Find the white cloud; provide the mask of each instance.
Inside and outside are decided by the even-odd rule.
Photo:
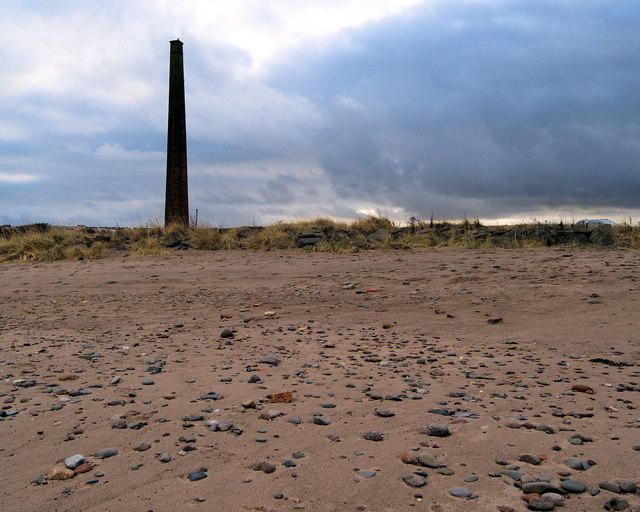
[[[35,174],[17,173],[13,174],[13,173],[0,172],[0,183],[19,184],[26,184],[36,182],[42,180],[41,176]]]
[[[111,160],[116,160],[132,162],[153,162],[162,161],[165,157],[165,153],[157,151],[126,150],[120,144],[102,144],[95,152],[95,156],[100,159]]]

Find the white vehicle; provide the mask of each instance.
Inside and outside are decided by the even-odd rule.
[[[586,226],[586,227],[593,226],[602,225],[617,226],[617,223],[608,219],[582,219],[577,222],[577,225]]]

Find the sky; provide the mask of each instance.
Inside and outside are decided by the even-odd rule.
[[[0,0],[0,224],[49,223],[100,226],[162,224],[165,194],[169,41],[179,37],[184,44],[190,215],[211,226],[257,225],[325,216],[342,220],[378,213],[404,223],[410,218],[448,220],[476,217],[487,222],[546,220],[553,222],[605,217],[617,221],[640,221],[640,5],[636,1],[570,0],[242,0],[230,2],[147,0]]]

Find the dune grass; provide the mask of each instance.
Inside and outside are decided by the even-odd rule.
[[[25,261],[39,262],[65,260],[88,260],[104,258],[114,254],[160,257],[175,249],[223,250],[240,249],[257,251],[300,250],[311,252],[354,253],[365,250],[404,250],[453,246],[481,249],[508,248],[532,248],[552,246],[576,247],[597,245],[571,238],[570,242],[551,241],[556,234],[572,230],[572,226],[558,225],[524,224],[516,226],[486,227],[477,220],[464,219],[459,223],[423,221],[412,218],[406,226],[395,225],[390,219],[380,216],[368,216],[346,223],[325,218],[292,222],[279,222],[263,227],[248,226],[235,228],[171,226],[123,227],[106,230],[86,228],[55,227],[42,225],[0,231],[0,261]],[[629,222],[611,228],[612,240],[607,246],[622,249],[640,249],[640,225],[633,225]],[[300,248],[299,236],[311,228],[312,236],[320,236],[315,243]]]

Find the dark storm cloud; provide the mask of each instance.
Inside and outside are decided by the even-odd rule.
[[[342,197],[395,206],[424,215],[436,209],[439,215],[457,217],[464,212],[482,216],[503,216],[529,210],[567,206],[636,208],[640,206],[640,52],[640,10],[634,2],[571,2],[518,0],[486,3],[447,2],[348,32],[329,46],[312,52],[308,48],[283,62],[270,75],[270,86],[309,97],[324,111],[329,121],[314,139],[316,156]]]

